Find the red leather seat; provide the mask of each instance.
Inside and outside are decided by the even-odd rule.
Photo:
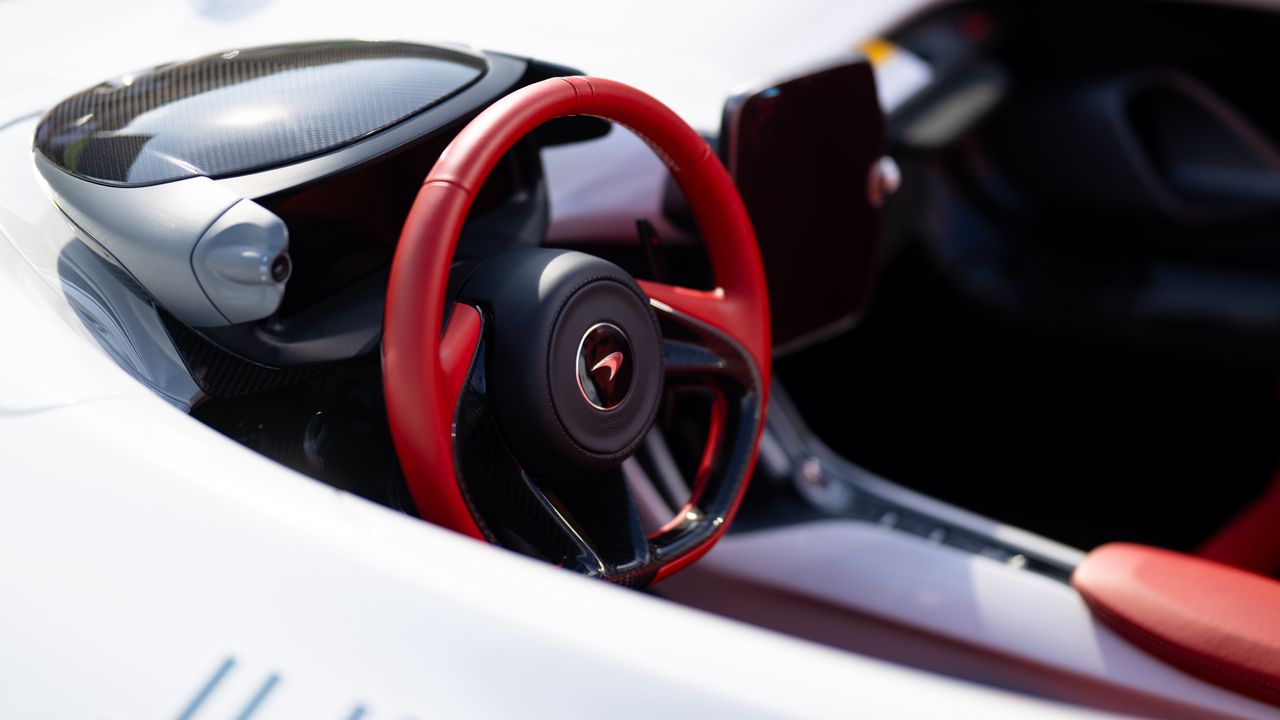
[[[1118,543],[1096,548],[1075,571],[1072,580],[1095,614],[1116,632],[1163,660],[1203,679],[1274,704],[1280,704],[1280,582],[1208,560],[1156,548]]]
[[[1280,474],[1276,475],[1268,489],[1256,500],[1240,512],[1235,519],[1211,538],[1197,550],[1197,555],[1226,564],[1247,569],[1265,575],[1274,575],[1280,572],[1280,539],[1277,535],[1277,520],[1280,516]]]

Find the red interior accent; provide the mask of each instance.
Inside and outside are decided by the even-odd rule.
[[[1273,576],[1280,572],[1280,474],[1277,474],[1264,494],[1200,547],[1197,554],[1208,559],[1246,569],[1264,575]]]
[[[718,329],[741,342],[762,372],[762,377],[767,379],[770,367],[771,353],[768,333],[761,334],[756,329],[762,318],[767,325],[768,315],[752,304],[752,294],[758,289],[752,283],[748,268],[729,268],[722,273],[714,255],[712,259],[716,274],[717,289],[713,291],[702,291],[645,280],[637,281],[649,297]],[[739,280],[739,274],[745,286],[736,292],[729,290],[729,286]],[[730,253],[727,261],[739,265],[743,260]],[[764,283],[763,273],[759,272],[759,282]]]
[[[1096,548],[1075,571],[1072,581],[1097,616],[1122,636],[1173,665],[1213,683],[1274,704],[1280,704],[1280,582],[1197,557],[1145,546],[1117,543]]]
[[[391,268],[383,340],[384,385],[392,434],[413,498],[424,518],[478,538],[483,535],[467,507],[456,478],[450,434],[457,396],[440,338],[449,265],[472,200],[497,162],[522,137],[547,120],[570,115],[592,115],[622,124],[649,143],[681,187],[698,222],[718,288],[709,293],[651,283],[642,285],[655,299],[721,329],[743,345],[756,364],[766,392],[770,372],[770,336],[767,289],[755,235],[734,184],[705,141],[671,110],[639,90],[601,78],[569,77],[546,80],[521,89],[497,101],[468,124],[449,145],[426,178],[404,225]],[[706,547],[729,525],[726,521]]]
[[[482,321],[479,311],[474,307],[463,304],[456,304],[453,309],[448,326],[441,341],[440,360],[446,387],[445,399],[451,406],[455,406],[462,387],[465,381],[477,348],[482,328]]]

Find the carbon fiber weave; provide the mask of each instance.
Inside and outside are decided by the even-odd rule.
[[[119,185],[149,185],[197,176],[223,177],[279,166],[337,149],[401,121],[443,101],[475,82],[485,73],[486,63],[478,56],[443,48],[396,42],[326,41],[282,45],[231,51],[164,66],[94,86],[59,103],[43,117],[36,131],[35,148],[65,171],[93,181]]]

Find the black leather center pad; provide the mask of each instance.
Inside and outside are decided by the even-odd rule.
[[[661,340],[657,320],[643,292],[629,275],[612,263],[579,252],[521,247],[501,254],[477,269],[459,293],[459,300],[480,306],[491,318],[486,372],[499,422],[507,442],[523,464],[534,472],[598,471],[616,466],[635,450],[654,421],[663,383]],[[599,399],[594,387],[585,393],[578,368],[585,362],[587,376],[594,372],[601,389],[612,381],[628,383],[607,411],[597,406]],[[603,349],[593,345],[602,323],[619,330],[624,341]]]

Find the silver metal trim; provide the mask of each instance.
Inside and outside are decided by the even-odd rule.
[[[821,512],[833,518],[846,518],[851,521],[872,522],[904,532],[909,532],[1017,567],[1047,575],[1065,581],[1085,556],[1082,551],[1025,530],[1010,526],[911,490],[868,471],[830,449],[810,431],[780,383],[775,381],[772,385],[762,446],[768,441],[775,455],[770,464],[776,468],[782,464],[775,453],[779,448],[789,461],[785,470],[801,495]],[[854,510],[858,501],[873,509],[871,515]]]

